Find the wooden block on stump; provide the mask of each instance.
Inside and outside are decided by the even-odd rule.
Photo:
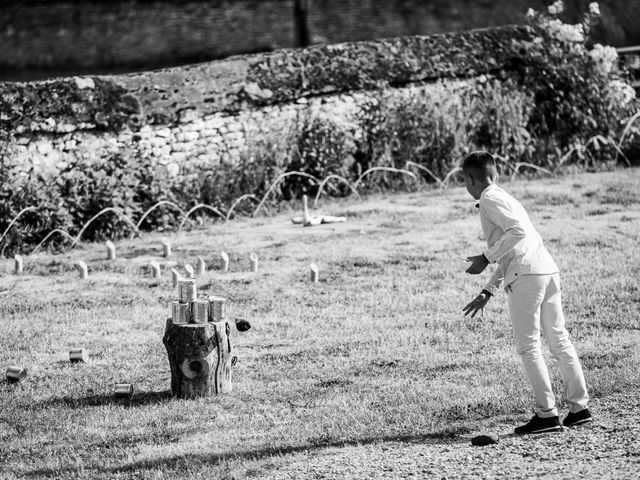
[[[106,241],[105,244],[107,251],[107,260],[115,260],[116,258],[116,251],[114,243],[110,241]]]
[[[168,318],[163,342],[167,351],[171,372],[171,386],[172,394],[177,397],[190,399],[231,392],[232,387],[231,378],[231,357],[230,328],[228,322],[216,322],[200,324],[175,324]]]
[[[23,260],[21,256],[16,254],[14,257],[14,270],[15,274],[19,275],[23,273]]]
[[[208,321],[213,322],[226,321],[226,298],[219,296],[209,296],[208,300],[209,302],[209,310]]]

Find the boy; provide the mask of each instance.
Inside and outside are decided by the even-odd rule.
[[[482,254],[467,258],[472,265],[465,271],[470,274],[481,274],[490,263],[498,263],[497,269],[484,289],[474,300],[464,307],[465,316],[471,314],[472,318],[480,311],[503,283],[507,292],[510,317],[514,332],[517,351],[521,358],[535,397],[535,416],[527,423],[514,429],[516,434],[542,433],[562,430],[547,367],[542,356],[540,334],[544,334],[550,349],[559,364],[570,412],[564,420],[563,425],[569,427],[593,421],[587,406],[588,398],[583,372],[575,350],[569,338],[562,310],[558,268],[543,244],[541,237],[531,223],[525,210],[520,203],[496,185],[497,171],[493,156],[486,152],[479,151],[469,154],[462,165],[467,190],[479,203],[481,225],[489,248]]]

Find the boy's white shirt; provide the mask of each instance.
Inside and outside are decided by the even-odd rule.
[[[532,224],[526,211],[518,201],[502,189],[493,183],[482,192],[479,203],[481,225],[489,248],[483,253],[490,263],[498,263],[498,267],[485,287],[493,296],[504,283],[505,288],[520,276],[531,274],[551,274],[556,273],[560,270],[543,244],[542,238]]]

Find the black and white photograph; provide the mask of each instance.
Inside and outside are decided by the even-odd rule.
[[[121,480],[639,479],[640,471],[640,0],[0,0],[0,479]]]

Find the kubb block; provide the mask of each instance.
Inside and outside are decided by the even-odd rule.
[[[471,439],[471,444],[475,446],[485,446],[494,444],[498,444],[499,439],[498,435],[494,433],[490,433],[488,434],[484,434],[476,436]]]
[[[84,280],[88,278],[88,268],[85,262],[81,261],[77,261],[75,265],[76,270],[77,269],[79,276],[80,279]]]
[[[310,263],[310,281],[313,283],[318,283],[319,279],[319,270],[316,264],[312,263],[311,265]]]
[[[88,360],[89,356],[87,350],[83,348],[74,348],[69,350],[69,356],[70,362],[74,363],[78,362],[82,362],[86,363]]]
[[[133,384],[125,383],[119,383],[114,385],[114,395],[117,397],[130,397],[134,394],[134,389]]]
[[[197,274],[198,276],[202,276],[205,274],[206,270],[206,264],[203,258],[199,257],[197,259]]]
[[[171,248],[171,244],[168,240],[164,239],[166,240],[162,240],[163,256],[166,258],[170,257],[172,253]]]
[[[172,279],[172,283],[174,288],[178,286],[181,277],[179,271],[174,268],[171,269]]]
[[[28,375],[26,369],[20,367],[14,366],[9,366],[6,371],[6,378],[9,383],[15,383],[20,381],[24,379]]]
[[[195,277],[195,272],[193,267],[189,264],[186,264],[185,263],[184,268],[187,273],[187,278],[192,279],[196,278]]]
[[[151,261],[150,264],[151,272],[154,279],[160,279],[162,276],[162,272],[160,264],[156,261]]]
[[[116,258],[116,251],[114,243],[110,241],[106,241],[105,244],[107,252],[107,260],[115,260]]]
[[[16,254],[14,257],[14,273],[18,275],[22,274],[23,272],[23,261],[22,256]]]
[[[229,268],[229,257],[227,253],[223,251],[223,252],[219,253],[222,261],[222,266],[221,268],[224,273],[228,272]]]
[[[257,254],[255,253],[251,253],[250,255],[251,271],[255,273],[259,272],[258,271],[258,267],[259,259]]]

